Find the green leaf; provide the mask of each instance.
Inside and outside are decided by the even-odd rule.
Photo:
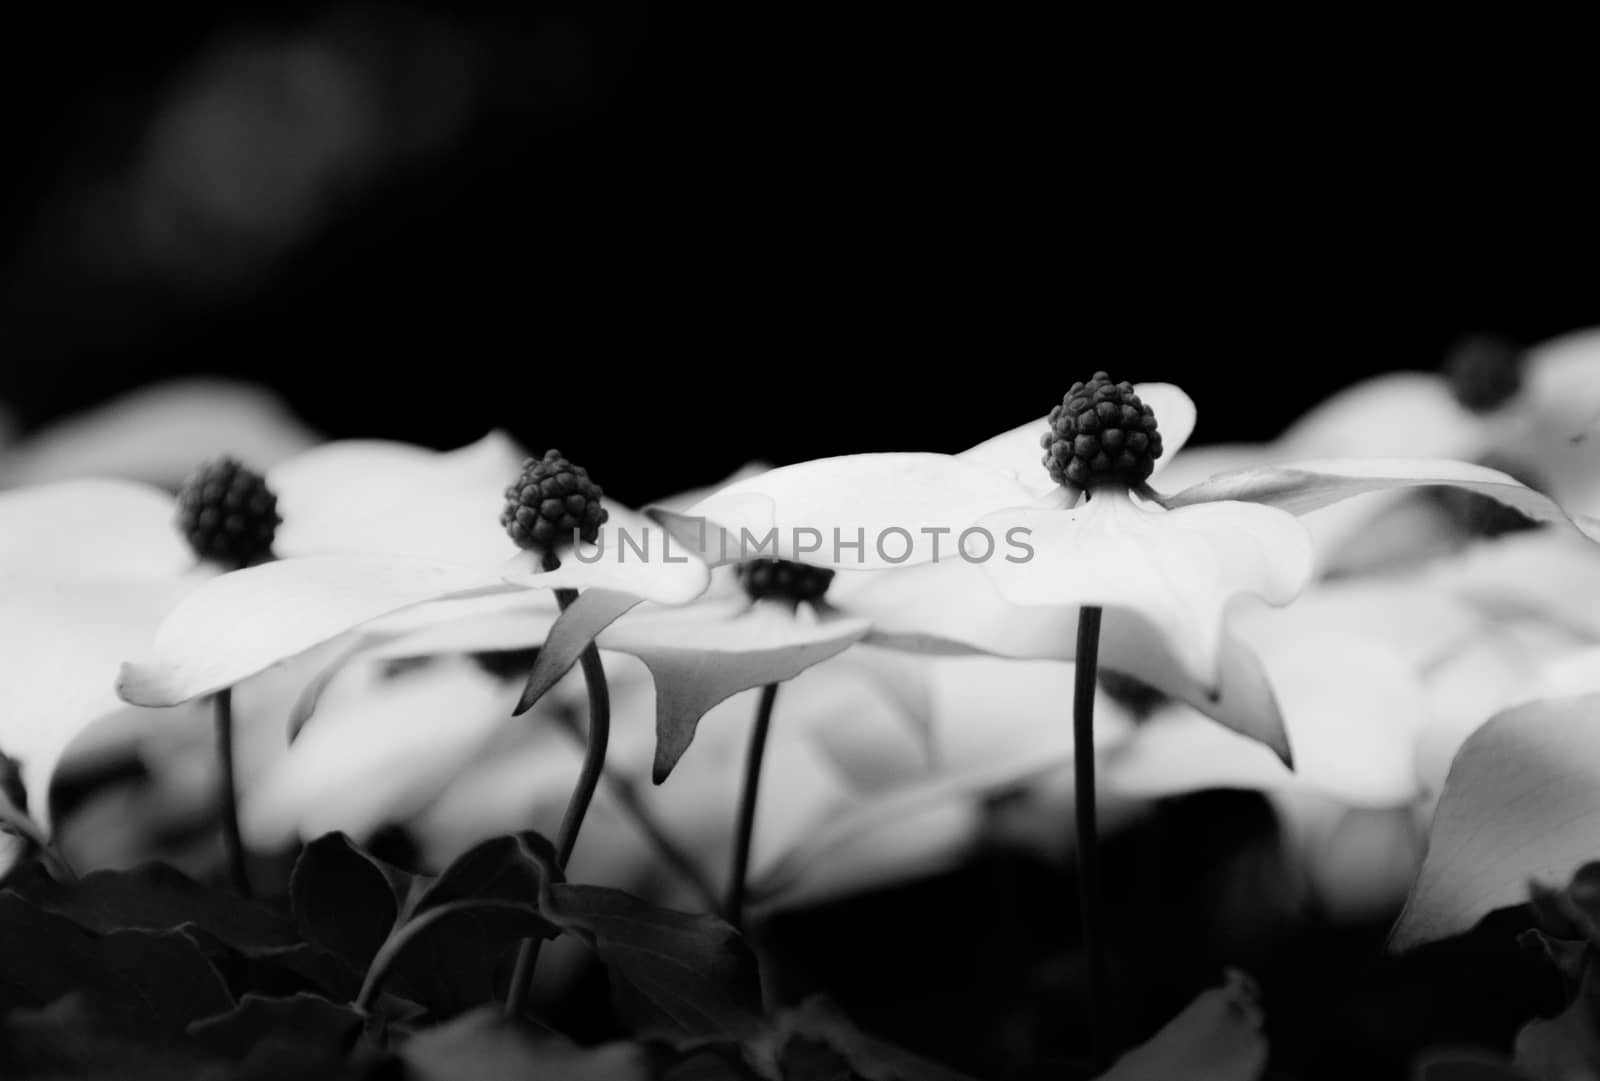
[[[119,931],[95,937],[64,918],[39,911],[15,896],[0,895],[0,1014],[16,1008],[41,1008],[69,994],[82,994],[112,1030],[143,1037],[158,1034],[181,1036],[190,1022],[232,1009],[233,1001],[218,973],[193,939],[182,931]]]
[[[1525,902],[1529,882],[1563,883],[1597,855],[1596,829],[1600,827],[1600,694],[1527,703],[1497,714],[1468,738],[1455,757],[1435,813],[1423,866],[1391,938],[1391,949],[1400,950],[1463,931],[1493,909]]]
[[[537,1037],[527,1029],[504,1018],[496,1007],[485,1007],[425,1031],[409,1040],[398,1052],[407,1069],[407,1077],[416,1081],[526,1081],[533,1078],[558,1078],[562,1081],[645,1081],[652,1076],[643,1047],[619,1042],[585,1049],[558,1037]]]
[[[339,832],[322,836],[305,847],[295,865],[290,884],[291,904],[303,938],[364,971],[392,928],[411,889],[413,876],[376,858]]]
[[[188,1030],[198,1044],[227,1059],[242,1059],[264,1041],[277,1036],[289,1036],[303,1049],[325,1052],[331,1057],[341,1057],[349,1052],[366,1019],[347,1005],[337,1004],[317,995],[301,993],[282,999],[247,993],[233,1010],[194,1022]]]
[[[679,912],[653,906],[623,891],[593,886],[552,885],[542,905],[547,918],[591,943],[605,967],[620,1011],[636,1035],[676,1044],[706,1038],[744,1038],[758,1033],[765,1023],[759,976],[754,955],[734,927],[714,916]]]

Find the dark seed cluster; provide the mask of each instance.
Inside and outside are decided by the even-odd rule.
[[[521,548],[551,554],[563,543],[570,542],[576,537],[587,543],[594,543],[599,535],[599,529],[608,520],[608,513],[602,505],[603,490],[589,478],[587,470],[572,463],[552,448],[542,458],[526,460],[519,478],[505,490],[506,502],[500,521],[514,542]]]
[[[1106,372],[1096,372],[1090,381],[1074,383],[1049,416],[1050,430],[1042,435],[1043,462],[1055,482],[1085,488],[1110,482],[1132,487],[1149,478],[1162,451],[1162,440],[1152,408],[1141,401],[1130,382],[1113,383]]]
[[[814,602],[825,594],[835,575],[832,570],[786,560],[765,558],[744,562],[737,567],[738,578],[751,599],[776,599],[796,602]]]
[[[246,567],[272,558],[272,546],[281,518],[277,511],[277,499],[262,477],[229,456],[205,464],[192,473],[177,494],[177,526],[197,556],[231,570]]]
[[[1468,339],[1453,350],[1444,364],[1445,375],[1455,398],[1464,408],[1477,413],[1493,412],[1514,397],[1521,388],[1524,351],[1510,341],[1493,337],[1481,336]]]

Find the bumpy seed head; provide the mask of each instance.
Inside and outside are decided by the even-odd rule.
[[[1110,482],[1132,488],[1148,479],[1162,451],[1162,440],[1152,408],[1141,401],[1130,382],[1113,383],[1106,372],[1096,372],[1090,381],[1074,383],[1049,416],[1050,429],[1039,440],[1045,451],[1043,462],[1055,482],[1085,489]]]
[[[747,593],[753,600],[772,599],[789,601],[797,604],[801,602],[815,602],[823,597],[835,575],[833,570],[780,559],[763,558],[740,563],[736,569],[739,580]]]
[[[555,450],[550,450],[540,459],[528,458],[517,480],[505,490],[506,502],[500,520],[513,541],[521,548],[552,556],[559,546],[577,539],[590,544],[597,540],[600,527],[608,520],[608,512],[602,505],[603,490],[590,479],[586,469],[574,465]]]
[[[1446,359],[1444,371],[1454,396],[1464,408],[1477,413],[1493,412],[1514,397],[1521,387],[1525,351],[1509,341],[1494,337],[1480,336],[1467,339],[1456,347]]]
[[[177,496],[177,525],[197,556],[230,569],[246,567],[272,558],[272,544],[281,519],[277,511],[277,498],[260,475],[228,456],[200,466],[184,483]]]

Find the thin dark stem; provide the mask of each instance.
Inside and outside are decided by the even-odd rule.
[[[524,914],[526,906],[517,902],[486,898],[471,898],[452,902],[428,910],[393,930],[373,957],[359,992],[352,1004],[356,1011],[364,1013],[370,1011],[395,963],[408,944],[434,923],[457,913],[469,911],[496,910]]]
[[[587,688],[590,715],[587,745],[580,772],[557,836],[556,845],[558,866],[564,870],[576,845],[583,821],[603,774],[610,730],[610,707],[608,686],[598,649],[592,642],[584,651],[580,662]],[[511,1017],[520,1016],[525,1006],[542,941],[538,938],[528,938],[521,943],[507,996],[505,1014]],[[558,588],[555,595],[563,612],[577,599],[576,590]]]
[[[747,874],[752,843],[760,777],[778,683],[763,686],[748,747],[745,771],[724,912],[725,918],[737,928],[742,928]]]
[[[234,747],[234,730],[231,701],[231,688],[225,688],[214,695],[216,744],[222,784],[220,807],[223,837],[230,877],[235,890],[239,895],[247,898],[252,896],[246,863],[246,854],[239,823]]]
[[[607,791],[617,807],[654,848],[662,860],[691,890],[702,907],[709,912],[719,911],[719,901],[708,879],[694,860],[667,832],[641,797],[635,784],[626,776],[608,767],[602,774]],[[562,715],[557,722],[573,739],[587,746],[586,730],[572,716]]]
[[[1098,841],[1094,738],[1094,711],[1102,608],[1085,605],[1080,611],[1077,633],[1073,714],[1075,779],[1080,910],[1083,942],[1088,964],[1088,999],[1091,1048],[1096,1059],[1104,1063],[1107,1044],[1106,1021],[1110,1013],[1104,906]]]

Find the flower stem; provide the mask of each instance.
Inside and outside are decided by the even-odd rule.
[[[430,909],[393,930],[374,955],[357,996],[352,1003],[354,1009],[364,1013],[370,1010],[394,964],[406,946],[431,925],[451,915],[467,911],[497,910],[524,913],[527,909],[526,904],[490,898],[469,898]]]
[[[239,823],[234,748],[234,730],[231,699],[231,688],[225,688],[214,695],[216,746],[222,782],[221,805],[222,830],[230,877],[235,891],[241,896],[247,898],[253,896],[246,864],[246,854]]]
[[[1094,717],[1099,639],[1102,611],[1097,605],[1080,608],[1077,633],[1073,711],[1076,820],[1079,875],[1079,901],[1083,943],[1088,965],[1088,1015],[1091,1049],[1096,1059],[1104,1061],[1107,1042],[1106,1021],[1110,1012],[1104,907],[1097,825],[1097,806],[1095,780]]]
[[[608,767],[603,773],[603,781],[615,805],[632,823],[657,852],[664,864],[680,877],[706,911],[713,912],[719,910],[719,901],[711,885],[695,861],[667,832],[641,797],[634,783],[626,776]],[[587,745],[586,730],[573,716],[563,714],[558,721],[564,731],[581,744]]]
[[[0,791],[0,825],[19,836],[33,852],[37,854],[52,877],[61,882],[76,882],[78,875],[34,819],[12,801],[4,791]]]
[[[742,929],[747,876],[753,833],[760,777],[773,708],[778,690],[778,683],[763,686],[749,743],[729,880],[724,908],[725,917],[734,927]]]
[[[583,821],[603,774],[610,730],[610,708],[608,687],[598,648],[591,642],[583,653],[580,662],[588,693],[590,718],[587,744],[579,775],[559,830],[556,842],[557,865],[564,871],[576,844]],[[527,938],[521,943],[506,1000],[505,1013],[508,1017],[520,1016],[525,1006],[542,942],[541,938]],[[558,588],[555,595],[563,612],[577,599],[576,590]]]

